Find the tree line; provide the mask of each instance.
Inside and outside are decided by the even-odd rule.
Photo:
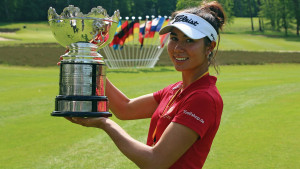
[[[236,17],[249,17],[251,24],[251,30],[254,31],[253,17],[258,17],[259,27],[259,31],[263,32],[265,30],[266,20],[268,23],[268,29],[275,31],[279,31],[284,28],[285,35],[288,36],[288,29],[296,27],[296,33],[299,37],[300,21],[300,0],[218,0],[223,6],[226,12],[229,22],[233,20],[235,16]],[[183,9],[187,7],[194,6],[199,4],[199,0],[178,0],[177,2],[176,9]]]
[[[169,16],[173,11],[200,5],[203,0],[0,0],[0,22],[36,21],[43,21],[47,20],[47,11],[50,6],[55,8],[59,15],[65,7],[71,4],[80,8],[83,13],[88,13],[92,7],[101,6],[106,9],[109,15],[112,15],[115,10],[119,9],[122,17],[129,16],[142,16],[143,18],[147,15],[164,16]],[[287,36],[288,29],[296,25],[297,34],[299,37],[300,13],[300,0],[218,0],[223,6],[226,12],[229,21],[233,21],[235,17],[247,17],[251,18],[252,25],[252,29],[254,32],[253,21],[253,17],[259,17],[259,31],[264,31],[265,29],[266,20],[270,25],[270,29],[279,31],[283,28]]]
[[[160,15],[164,16],[165,15],[169,16],[171,12],[176,9],[176,0],[0,0],[0,21],[42,21],[47,20],[47,12],[50,6],[56,9],[57,13],[61,14],[62,10],[69,5],[73,5],[80,8],[81,12],[87,14],[94,7],[101,6],[106,9],[109,15],[111,16],[115,10],[119,9],[123,17],[128,16],[137,16],[156,15],[154,16]]]

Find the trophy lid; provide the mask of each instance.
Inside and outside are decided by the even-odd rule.
[[[69,46],[73,43],[83,42],[84,43],[90,43],[97,44],[98,48],[102,48],[108,44],[113,40],[114,36],[116,30],[120,15],[119,10],[115,11],[113,16],[109,17],[106,10],[100,6],[91,9],[91,11],[87,14],[83,14],[78,7],[75,7],[72,5],[67,6],[59,16],[56,12],[54,8],[50,7],[48,11],[48,20],[52,31],[54,36],[61,45],[65,47]]]

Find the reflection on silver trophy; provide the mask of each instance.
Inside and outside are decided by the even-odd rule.
[[[48,18],[51,29],[56,40],[63,46],[68,48],[69,52],[61,56],[59,87],[59,94],[55,100],[55,110],[50,114],[53,116],[87,117],[107,117],[112,115],[108,111],[108,100],[105,94],[105,85],[106,79],[105,64],[101,55],[96,51],[108,45],[113,40],[114,36],[120,16],[119,10],[115,11],[113,16],[109,17],[105,9],[100,6],[91,10],[91,12],[86,15],[82,14],[79,8],[71,5],[64,9],[61,15],[57,14],[54,8],[50,7],[48,11]]]

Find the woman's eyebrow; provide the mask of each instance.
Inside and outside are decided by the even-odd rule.
[[[175,36],[179,36],[175,33],[173,32],[170,32],[170,35]],[[186,38],[190,38],[188,36],[184,34],[185,39]]]
[[[177,36],[177,34],[173,32],[172,32],[169,34],[176,36]]]

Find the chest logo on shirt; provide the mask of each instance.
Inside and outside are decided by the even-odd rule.
[[[175,106],[171,106],[173,107],[170,107],[168,111],[167,110],[166,114],[170,114],[175,108]]]
[[[175,106],[172,106],[172,108],[171,106],[165,114],[164,116],[163,114],[163,118],[167,118],[167,119],[171,120],[172,118],[170,115],[175,108]]]

